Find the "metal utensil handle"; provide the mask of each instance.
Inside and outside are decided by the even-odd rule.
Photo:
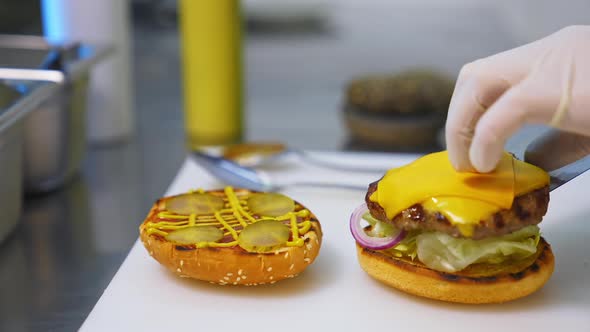
[[[340,163],[327,161],[317,158],[306,152],[302,150],[295,149],[291,149],[291,152],[295,154],[303,160],[312,165],[315,166],[328,169],[346,171],[350,172],[367,173],[384,173],[389,169],[383,168],[376,168],[364,167],[348,165]]]
[[[211,174],[217,178],[231,185],[258,191],[267,191],[270,187],[265,178],[261,177],[259,173],[254,170],[237,164],[229,160],[197,151],[193,151],[192,156],[197,162]]]
[[[328,182],[313,182],[304,181],[300,182],[295,182],[284,185],[283,187],[296,186],[308,187],[325,188],[345,189],[357,191],[361,190],[362,191],[366,191],[369,187],[366,185],[361,185],[344,183]]]

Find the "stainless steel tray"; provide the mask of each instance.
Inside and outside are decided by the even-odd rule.
[[[19,91],[0,80],[0,210],[2,214],[0,221],[0,244],[16,226],[20,217],[23,195],[23,174],[24,120],[32,111],[58,90],[58,86],[51,83],[27,83],[29,88],[25,91]]]
[[[37,107],[24,121],[24,177],[25,191],[34,193],[50,191],[60,186],[78,172],[86,150],[86,98],[91,68],[108,54],[109,48],[82,44],[60,45],[49,45],[43,38],[34,36],[0,36],[0,78],[52,82],[58,84],[60,88],[52,96]]]

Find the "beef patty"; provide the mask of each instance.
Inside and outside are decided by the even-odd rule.
[[[549,200],[549,186],[526,193],[515,198],[510,209],[503,209],[485,219],[479,221],[474,227],[473,234],[470,238],[477,239],[508,234],[529,225],[539,224],[547,211]],[[378,181],[370,183],[365,200],[372,216],[378,220],[392,224],[398,228],[409,230],[438,231],[443,232],[455,237],[464,237],[456,226],[451,224],[441,212],[425,210],[421,204],[416,204],[402,211],[392,219],[388,219],[384,210],[379,204],[370,200],[371,194],[377,190]]]

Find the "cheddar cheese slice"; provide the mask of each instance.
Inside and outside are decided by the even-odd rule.
[[[450,163],[447,151],[427,155],[405,166],[389,170],[378,184],[377,190],[371,195],[370,200],[377,203],[383,207],[389,220],[393,218],[402,211],[418,203],[422,204],[426,209],[438,211],[447,217],[451,223],[458,224],[476,223],[501,209],[510,209],[515,197],[547,185],[549,181],[549,176],[545,171],[530,164],[518,160],[508,153],[504,154],[497,168],[492,173],[464,173],[456,172]]]

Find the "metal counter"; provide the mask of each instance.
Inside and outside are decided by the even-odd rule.
[[[0,245],[0,331],[73,331],[78,328],[120,265],[137,234],[137,226],[142,217],[143,207],[152,200],[144,191],[142,170],[138,145],[134,141],[124,145],[103,149],[92,149],[89,153],[82,174],[61,189],[49,195],[30,197],[26,199],[20,227]]]

